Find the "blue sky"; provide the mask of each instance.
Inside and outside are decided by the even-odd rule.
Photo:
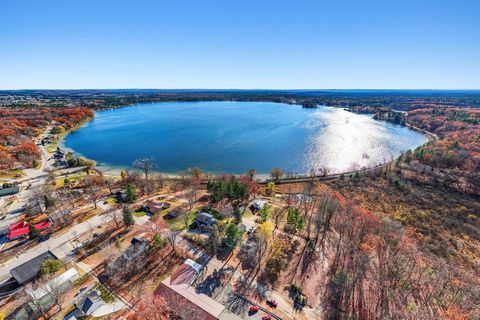
[[[0,5],[0,89],[43,88],[274,88],[284,89],[307,88],[398,88],[480,89],[480,1],[418,0],[282,1],[243,1],[121,0],[3,0]]]

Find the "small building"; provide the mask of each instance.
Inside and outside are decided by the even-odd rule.
[[[120,191],[116,191],[114,194],[116,201],[119,203],[127,202],[127,196],[126,192],[119,190]]]
[[[263,208],[267,203],[267,201],[259,199],[255,199],[250,206],[251,211],[254,212],[262,210]]]
[[[207,229],[213,226],[218,221],[212,216],[214,215],[204,212],[199,212],[197,215],[195,220],[198,225],[199,228],[207,228]]]
[[[40,273],[42,263],[46,260],[53,259],[58,259],[51,251],[47,251],[26,262],[10,270],[10,273],[15,280],[16,280],[18,284],[22,285],[38,277]]]
[[[78,320],[90,316],[98,309],[105,304],[105,303],[101,297],[99,292],[97,290],[93,290],[85,297],[75,304],[76,308],[65,316],[63,320]]]
[[[202,270],[202,266],[191,260],[187,259],[173,274],[162,282],[155,291],[155,294],[161,296],[173,311],[175,313],[183,319],[214,320],[239,320],[242,319],[233,314],[221,304],[203,293],[198,293],[195,288],[191,285]]]

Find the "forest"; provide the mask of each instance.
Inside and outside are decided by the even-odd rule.
[[[408,110],[437,107],[455,107],[459,108],[480,107],[480,92],[464,90],[453,91],[431,90],[153,90],[132,90],[32,90],[0,91],[0,106],[7,107],[36,107],[40,106],[57,107],[87,107],[95,109],[103,109],[141,103],[183,101],[263,101],[302,105],[306,101],[321,105],[342,107],[346,108],[357,107],[385,108],[399,110]]]
[[[18,166],[23,167],[37,167],[40,156],[39,152],[34,140],[38,136],[52,123],[54,123],[52,130],[58,133],[72,128],[81,122],[94,116],[93,110],[86,108],[37,108],[31,109],[18,108],[14,109],[0,109],[0,169],[13,169]]]

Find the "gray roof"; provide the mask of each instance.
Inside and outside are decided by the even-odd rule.
[[[101,298],[97,296],[90,296],[86,298],[81,309],[83,313],[89,315],[91,314],[102,305],[104,304],[103,300],[101,300]]]
[[[40,272],[43,261],[50,259],[58,259],[51,251],[47,251],[32,259],[14,268],[9,272],[19,284],[22,285],[27,282],[32,280],[38,276]]]
[[[216,221],[216,219],[211,214],[203,212],[199,212],[196,218],[196,221],[203,224],[207,225],[211,225],[215,223]]]
[[[76,308],[71,312],[64,317],[64,319],[74,320],[86,315],[90,315],[101,306],[105,304],[105,303],[102,299],[97,291],[93,290],[84,298],[77,303],[76,304]]]

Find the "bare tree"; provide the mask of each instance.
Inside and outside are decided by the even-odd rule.
[[[283,169],[279,168],[273,168],[270,173],[271,178],[274,180],[279,180],[283,177],[284,173]]]
[[[275,230],[278,229],[279,224],[285,217],[286,212],[285,208],[273,208],[275,209],[270,212],[271,218],[274,222],[274,228]]]
[[[109,190],[110,194],[113,194],[113,187],[115,183],[115,179],[113,177],[109,176],[105,176],[104,179],[105,183]]]
[[[148,179],[148,176],[150,172],[154,169],[155,165],[154,159],[153,158],[145,157],[146,158],[141,158],[134,160],[133,164],[133,168],[134,167],[140,170],[144,173],[145,177],[145,179]]]
[[[189,188],[184,191],[184,195],[188,202],[190,212],[192,210],[196,202],[196,189],[194,188]]]
[[[188,171],[189,175],[194,179],[199,180],[201,179],[202,175],[203,174],[201,169],[197,167],[192,167],[194,168],[189,168]]]
[[[164,176],[160,173],[157,174],[153,177],[155,178],[153,178],[156,183],[157,187],[160,189],[162,189],[164,186],[164,180],[165,182]]]
[[[88,197],[93,204],[95,209],[97,208],[97,200],[98,200],[100,196],[100,192],[104,187],[105,184],[103,179],[99,176],[95,176],[89,175],[87,176],[86,176],[83,182],[84,185],[84,189],[87,194]]]
[[[29,202],[41,212],[54,204],[54,200],[53,189],[48,185],[43,185],[32,189],[30,200]]]
[[[115,225],[116,229],[118,229],[121,225],[123,219],[121,214],[119,210],[111,210],[109,213],[109,215],[112,219]]]
[[[34,286],[30,283],[25,289],[29,297],[29,301],[34,308],[36,313],[41,317],[45,319],[50,319],[49,311],[56,305],[62,311],[62,306],[65,301],[65,295],[63,294],[65,290],[60,279],[54,278],[42,285],[42,289],[40,294],[34,290]]]
[[[180,233],[180,231],[167,230],[165,237],[169,243],[172,247],[175,253],[176,251],[176,241]]]

